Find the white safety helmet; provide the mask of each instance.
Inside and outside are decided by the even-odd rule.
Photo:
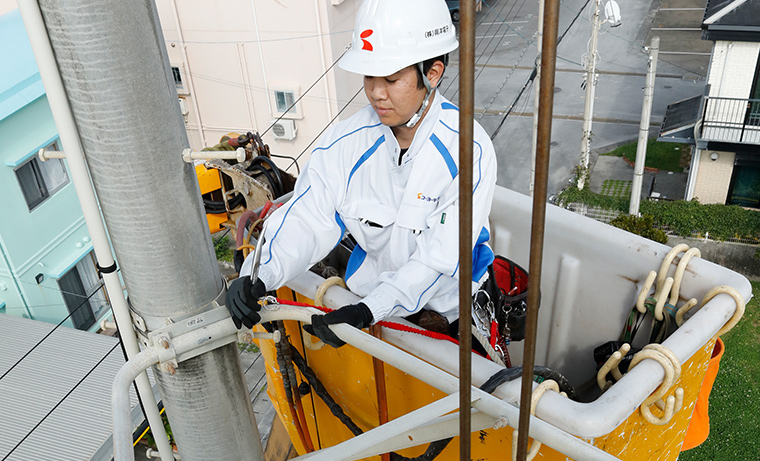
[[[458,47],[455,30],[445,0],[365,0],[358,10],[355,25],[351,47],[338,63],[343,70],[367,76],[385,77],[409,66],[449,53]]]

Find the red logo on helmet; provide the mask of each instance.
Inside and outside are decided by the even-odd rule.
[[[360,37],[362,41],[363,47],[362,45],[362,50],[364,50],[373,51],[373,47],[371,43],[365,39],[374,33],[372,29],[368,29],[362,32],[361,31]]]

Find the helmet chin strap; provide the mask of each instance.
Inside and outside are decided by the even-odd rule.
[[[426,90],[426,94],[421,106],[418,110],[405,125],[407,127],[412,128],[418,123],[425,111],[430,102],[434,89],[431,85],[429,80],[423,71],[423,63],[421,62],[417,64]]]

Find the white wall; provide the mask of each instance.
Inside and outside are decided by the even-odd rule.
[[[13,10],[17,8],[17,5],[16,0],[0,0],[0,15],[2,15]]]
[[[712,53],[708,84],[710,84],[710,96],[734,98],[749,98],[760,51],[760,43],[752,42],[738,42],[716,41]]]
[[[218,143],[220,137],[230,132],[265,131],[279,114],[275,112],[274,90],[294,91],[298,95],[303,94],[312,84],[317,83],[296,106],[297,114],[285,116],[295,121],[297,136],[293,141],[275,140],[270,130],[263,138],[275,154],[299,156],[362,85],[361,77],[349,74],[335,66],[324,78],[318,79],[338,58],[350,41],[355,13],[360,0],[345,0],[336,6],[332,0],[281,0],[270,2],[247,0],[156,0],[171,64],[183,69],[184,91],[180,91],[188,111],[186,123],[192,147],[197,149]],[[343,120],[367,103],[362,94],[340,116]],[[302,166],[308,158],[308,150],[299,162]],[[281,166],[289,165],[289,161],[277,160]]]

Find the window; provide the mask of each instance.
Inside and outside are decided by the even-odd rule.
[[[181,89],[184,87],[180,68],[172,66],[171,68],[176,87],[177,89]]]
[[[287,113],[295,115],[297,112],[295,105],[294,107],[295,99],[295,93],[291,91],[274,91],[275,95],[276,109],[278,113],[283,114]]]
[[[51,159],[43,163],[37,156],[33,157],[17,168],[15,173],[21,189],[30,211],[31,211],[67,184],[69,180],[64,163],[61,159]],[[54,142],[45,148],[52,150],[59,150],[57,142]]]
[[[75,328],[82,330],[87,330],[95,324],[96,320],[107,306],[107,299],[104,294],[102,279],[95,266],[95,261],[91,252],[57,281],[63,296],[68,311]]]
[[[728,197],[727,204],[733,204],[751,208],[760,208],[760,165],[743,164],[737,164],[734,168],[733,176]]]

